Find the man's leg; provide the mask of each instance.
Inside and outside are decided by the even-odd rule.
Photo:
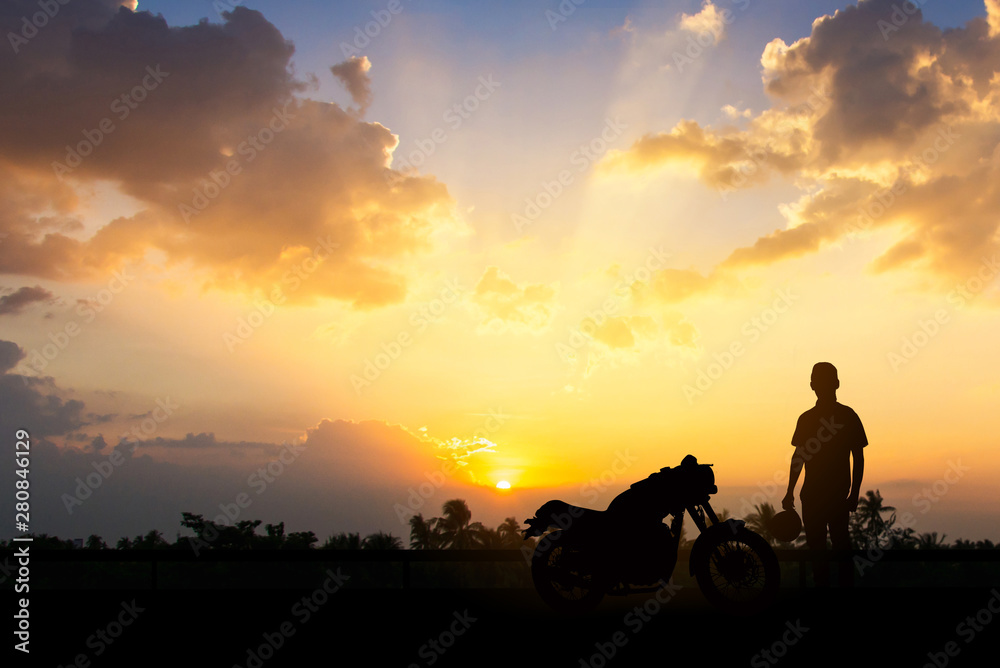
[[[845,505],[841,508],[836,508],[832,510],[829,521],[831,542],[834,550],[852,550],[853,546],[849,531],[849,513]],[[852,587],[854,583],[854,567],[851,559],[844,559],[839,562],[839,586],[844,587]]]
[[[809,503],[802,501],[802,518],[807,547],[813,550],[827,550],[827,525],[828,519],[824,508],[815,502]],[[829,562],[821,556],[813,561],[813,574],[816,587],[829,587]]]

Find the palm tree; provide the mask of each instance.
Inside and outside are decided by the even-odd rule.
[[[917,546],[918,549],[941,549],[949,547],[945,541],[946,535],[942,535],[939,540],[937,532],[920,534]]]
[[[857,542],[862,544],[875,543],[884,539],[887,532],[891,531],[892,527],[895,522],[895,507],[885,505],[879,490],[868,490],[863,498],[859,499],[858,508],[853,518],[855,522],[853,528],[858,535],[853,536]],[[884,512],[893,512],[888,521],[881,516]]]
[[[328,537],[324,543],[321,549],[348,550],[360,550],[362,546],[361,538],[359,533],[346,533],[342,532]]]
[[[410,517],[410,548],[428,550],[442,548],[440,534],[438,528],[438,518],[432,518],[426,521],[423,517],[421,513]]]
[[[391,534],[380,531],[366,536],[362,544],[362,549],[369,550],[399,550],[403,549],[402,539]]]
[[[514,516],[506,518],[502,524],[498,526],[497,530],[500,535],[502,548],[519,549],[524,542],[520,525]]]
[[[748,515],[745,519],[748,528],[760,535],[772,545],[776,545],[778,541],[773,535],[770,530],[770,524],[776,513],[774,506],[768,502],[754,505],[755,512]]]
[[[504,546],[504,538],[499,529],[493,529],[484,527],[477,537],[478,547],[485,549],[502,549]]]
[[[913,549],[917,547],[918,539],[913,528],[911,527],[907,527],[901,530],[894,530],[893,535],[893,542],[892,546],[899,549]]]
[[[484,527],[480,522],[471,522],[471,512],[466,502],[460,499],[454,499],[445,502],[442,508],[442,517],[437,520],[437,525],[440,529],[440,533],[443,547],[450,549],[472,549],[479,546]]]

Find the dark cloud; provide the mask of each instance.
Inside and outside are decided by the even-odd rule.
[[[363,117],[372,101],[371,83],[368,73],[371,67],[371,63],[366,56],[360,57],[355,56],[330,68],[332,72],[341,82],[350,94],[358,110],[358,115]]]
[[[42,303],[55,301],[54,295],[50,292],[38,286],[30,287],[25,286],[8,295],[0,297],[0,315],[6,315],[19,313],[32,304],[41,302]]]

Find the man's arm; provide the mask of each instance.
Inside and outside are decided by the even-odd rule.
[[[864,447],[859,445],[852,448],[853,468],[851,493],[848,499],[848,508],[849,512],[855,512],[859,503],[860,492],[864,471]]]
[[[782,501],[782,507],[785,511],[794,508],[794,490],[803,467],[804,463],[804,459],[802,453],[802,447],[797,445],[791,459],[789,475],[789,482],[786,495]]]

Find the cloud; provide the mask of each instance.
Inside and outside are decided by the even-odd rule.
[[[280,293],[288,300],[305,303],[330,297],[363,310],[402,301],[408,292],[407,260],[432,248],[431,235],[457,226],[448,189],[432,177],[398,174],[387,167],[399,139],[378,122],[364,122],[339,106],[306,99],[307,84],[294,78],[290,62],[295,48],[260,13],[239,6],[224,14],[225,23],[172,27],[163,17],[91,0],[67,4],[16,57],[0,60],[0,234],[7,235],[0,247],[0,272],[60,280],[94,279],[152,250],[161,252],[170,266],[186,266],[204,287],[255,295]],[[109,220],[90,237],[83,235],[76,187],[111,181],[144,208],[136,215]],[[370,103],[366,58],[335,66],[362,110]],[[0,8],[0,31],[17,30],[30,3],[18,2]],[[306,259],[322,246],[322,262]]]
[[[5,433],[13,434],[18,430],[26,430],[35,438],[41,439],[47,437],[64,435],[89,423],[88,417],[84,413],[84,403],[75,399],[64,399],[51,378],[37,378],[11,373],[14,368],[26,355],[20,347],[9,341],[0,341],[0,429]]]
[[[786,224],[747,247],[735,249],[709,276],[722,277],[749,265],[771,263],[816,252],[827,245],[878,228],[893,226],[897,242],[869,267],[874,271],[917,269],[939,277],[941,285],[972,272],[998,249],[1000,182],[996,157],[1000,142],[1000,41],[996,34],[998,7],[994,0],[987,3],[987,17],[973,19],[965,27],[944,31],[924,21],[919,11],[907,16],[893,0],[865,0],[814,21],[811,34],[789,45],[777,38],[766,45],[761,56],[763,89],[772,97],[772,107],[750,117],[744,128],[714,128],[684,119],[669,131],[647,134],[626,150],[609,152],[600,168],[607,170],[642,170],[672,166],[695,172],[702,181],[727,197],[775,178],[788,178],[805,191],[799,201],[781,206]],[[658,290],[667,302],[709,290],[710,279],[693,273],[672,271],[660,273]]]
[[[519,331],[527,330],[537,333],[543,331],[549,324],[557,308],[555,286],[540,284],[517,285],[496,267],[492,266],[487,268],[477,285],[471,298],[473,303],[479,307],[483,316],[483,324],[492,329],[503,329],[512,328]]]
[[[13,342],[0,340],[0,373],[6,374],[6,372],[14,368],[26,355],[19,346]]]
[[[240,510],[236,520],[261,519],[264,523],[284,521],[290,530],[313,530],[322,538],[341,531],[359,531],[365,534],[381,529],[407,537],[406,517],[417,512],[434,513],[448,498],[475,496],[466,467],[454,467],[444,474],[443,460],[466,461],[490,455],[470,443],[454,452],[436,440],[416,436],[401,426],[376,421],[323,420],[289,444],[229,442],[210,433],[190,434],[181,439],[160,438],[115,446],[122,456],[114,466],[106,447],[58,447],[47,441],[32,441],[33,467],[46,473],[33,483],[33,510],[39,514],[33,529],[62,537],[80,537],[95,533],[111,540],[157,528],[172,539],[180,528],[181,512],[193,512],[214,519],[242,493],[248,496],[251,503]],[[71,504],[72,514],[66,511],[66,495],[74,495],[81,482],[96,471],[95,466],[112,466],[112,471],[82,504]],[[165,449],[182,449],[184,457],[169,461],[158,456]],[[0,500],[0,511],[13,511],[12,500]],[[236,449],[243,454],[238,459],[227,455]],[[400,507],[407,515],[400,521]]]
[[[54,295],[50,292],[38,286],[30,287],[25,286],[10,294],[0,297],[0,315],[8,315],[17,314],[21,312],[31,304],[39,302],[51,302],[55,301]]]
[[[368,73],[372,65],[366,56],[359,57],[353,56],[348,60],[331,67],[331,71],[341,82],[351,95],[354,102],[358,109],[357,116],[363,116],[372,102],[371,83]]]
[[[711,0],[704,0],[701,11],[692,15],[682,14],[678,25],[680,29],[697,34],[711,33],[717,40],[721,38],[725,25],[723,14]]]

